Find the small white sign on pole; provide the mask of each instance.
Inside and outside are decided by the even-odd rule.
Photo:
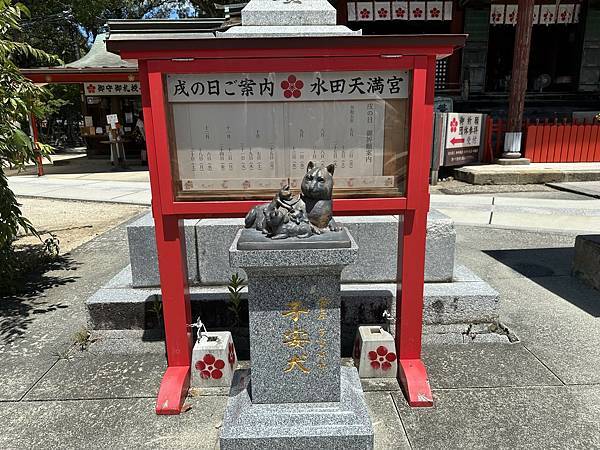
[[[107,120],[107,123],[110,124],[111,129],[115,129],[117,128],[116,124],[119,122],[117,114],[110,114],[106,116]]]
[[[479,147],[482,127],[482,114],[454,113],[448,113],[446,140],[446,148],[451,149],[455,148],[474,147]]]

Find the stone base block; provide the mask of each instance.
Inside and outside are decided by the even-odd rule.
[[[600,290],[600,235],[580,235],[576,237],[575,248],[575,253],[573,263],[572,274],[593,288]]]
[[[359,377],[355,368],[341,366],[341,402],[270,404],[252,404],[251,399],[251,385],[247,383],[251,379],[247,371],[236,371],[221,430],[220,441],[221,450],[248,450],[257,449],[282,450],[319,448],[326,449],[373,449],[373,431]]]
[[[503,165],[528,165],[531,163],[530,159],[526,158],[500,158],[495,161],[496,164]]]
[[[357,262],[348,266],[342,273],[342,281],[348,283],[390,283],[395,281],[397,273],[398,230],[402,225],[402,217],[392,216],[342,217],[335,217],[338,222],[349,230],[359,247],[359,256]],[[229,264],[228,247],[238,232],[243,226],[243,219],[205,219],[197,221],[185,221],[186,242],[188,247],[188,272],[192,284],[211,285],[225,285],[234,272],[246,277],[242,269],[232,270]],[[456,235],[452,219],[438,211],[431,210],[428,217],[425,269],[425,282],[451,282],[454,271]],[[128,226],[129,245],[134,287],[144,287],[159,286],[159,279],[153,218],[148,215]]]
[[[133,287],[144,287],[159,286],[160,283],[154,221],[151,214],[147,214],[138,220],[127,226],[128,239],[132,278]],[[187,260],[188,278],[192,284],[199,282],[198,273],[198,267],[196,237],[195,225],[199,220],[185,220],[184,225],[187,254]]]
[[[456,266],[453,283],[424,283],[424,325],[459,324],[465,328],[471,323],[495,323],[499,316],[499,294],[480,278],[464,266]],[[132,288],[130,267],[118,274],[106,285],[86,301],[92,329],[147,329],[155,327],[159,322],[154,306],[161,298],[159,288],[147,289]],[[341,341],[342,355],[348,356],[352,354],[354,339],[358,326],[366,324],[384,324],[382,313],[387,309],[395,318],[395,305],[396,285],[391,283],[346,283],[341,285]],[[232,325],[232,314],[227,308],[228,291],[226,286],[192,286],[190,290],[193,318],[200,316],[210,330],[230,329]],[[239,358],[248,358],[248,335],[234,337]],[[462,340],[462,332],[455,335]],[[392,323],[391,334],[395,332]]]

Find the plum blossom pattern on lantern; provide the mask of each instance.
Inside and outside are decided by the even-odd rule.
[[[429,12],[430,16],[430,17],[434,18],[438,18],[440,16],[441,12],[439,9],[434,7],[435,8],[431,8]]]
[[[364,8],[360,11],[360,15],[359,13],[361,19],[368,19],[370,16],[370,12],[368,9]]]
[[[380,8],[377,12],[379,17],[382,18],[387,18],[388,14],[388,10],[384,8]]]
[[[413,11],[413,17],[418,18],[422,17],[423,14],[423,10],[419,8],[415,8]]]
[[[194,367],[199,371],[202,378],[205,379],[213,378],[214,379],[220,379],[223,375],[222,369],[225,367],[225,363],[223,360],[215,358],[213,354],[207,353],[202,359],[197,361]]]
[[[382,345],[377,348],[376,351],[371,351],[367,354],[370,361],[370,364],[373,369],[380,369],[384,371],[388,371],[392,368],[392,364],[390,364],[396,360],[396,353],[388,351],[387,347]]]
[[[289,75],[287,79],[281,82],[281,87],[284,91],[284,98],[299,98],[302,93],[301,89],[305,86],[302,80],[297,79],[295,75]]]

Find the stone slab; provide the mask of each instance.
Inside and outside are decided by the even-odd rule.
[[[575,252],[573,260],[572,271],[573,275],[595,289],[600,290],[600,235],[580,235],[576,237],[575,248]]]
[[[6,431],[0,434],[0,449],[97,449],[101,448],[136,449],[150,448],[157,449],[176,449],[192,448],[202,450],[213,450],[217,448],[219,428],[226,402],[226,397],[205,397],[189,398],[185,401],[192,407],[187,413],[174,417],[159,416],[154,413],[156,398],[130,398],[90,399],[59,401],[29,401],[16,404],[8,402],[0,403],[0,421]]]
[[[156,247],[156,239],[154,227],[154,221],[150,213],[127,226],[127,231],[129,246],[129,251],[133,277],[132,281],[134,287],[143,287],[156,286],[160,285],[160,281],[158,269],[158,259]],[[187,257],[188,278],[192,284],[198,281],[198,270],[196,236],[195,227],[197,220],[184,220],[184,226],[186,243]]]
[[[240,230],[237,235],[229,250],[230,262],[232,267],[244,268],[248,273],[248,270],[260,271],[266,269],[277,268],[281,270],[285,269],[291,273],[296,273],[300,270],[307,270],[314,271],[316,267],[318,272],[323,267],[337,267],[341,268],[356,261],[358,256],[358,246],[349,233],[351,248],[304,249],[284,250],[238,250],[237,246],[237,242],[243,230]]]
[[[467,323],[475,321],[482,322],[492,322],[497,320],[499,316],[499,294],[488,283],[482,281],[478,282],[438,283],[429,283],[425,284],[423,324],[430,324]]]
[[[306,25],[304,26],[239,26],[233,27],[224,32],[217,32],[217,37],[222,38],[259,38],[308,37],[352,36],[362,35],[362,31],[358,30],[354,31],[342,25]]]
[[[166,368],[166,360],[164,354],[158,353],[152,353],[125,355],[79,353],[73,353],[70,358],[60,359],[44,377],[25,395],[25,400],[54,400],[107,398],[142,397],[152,397],[156,395],[163,375]]]
[[[455,283],[424,283],[424,324],[455,323],[467,324],[471,323],[494,322],[498,317],[500,307],[498,293],[465,266],[457,265]],[[133,328],[141,329],[155,325],[156,319],[151,309],[153,300],[160,297],[160,289],[135,289],[127,282],[126,269],[116,276],[109,284],[110,288],[105,287],[99,290],[86,301],[92,329],[122,329]],[[356,284],[346,283],[341,285],[341,310],[342,352],[350,355],[356,330],[358,325],[383,323],[382,316],[385,309],[395,315],[395,305],[396,285],[392,283],[364,283]],[[213,327],[228,327],[228,315],[225,303],[228,299],[227,286],[194,286],[190,288],[192,307],[193,312],[204,311],[203,316],[209,313],[205,307],[210,303],[215,305],[210,308],[210,319],[214,320]]]
[[[2,352],[2,363],[0,366],[0,378],[2,381],[0,384],[0,402],[7,401],[20,401],[25,395],[44,375],[57,361],[58,356],[48,355],[8,355]]]
[[[484,343],[473,345],[424,345],[422,353],[424,362],[428,370],[429,381],[433,389],[490,388],[505,386],[562,385],[561,381],[521,344]]]
[[[500,158],[495,161],[496,164],[508,166],[506,165],[510,165],[513,166],[518,165],[522,166],[524,165],[528,165],[531,163],[530,159],[526,158]]]
[[[571,192],[584,195],[595,198],[600,198],[600,181],[582,181],[578,182],[550,183],[546,184],[553,188],[564,191]]]
[[[220,438],[221,450],[233,450],[268,449],[272,450],[320,448],[333,449],[371,449],[373,445],[373,429],[364,398],[358,375],[355,368],[341,367],[341,396],[339,402],[330,402],[295,404],[253,404],[248,390],[253,390],[252,374],[250,378],[250,387],[247,386],[248,372],[237,371],[223,420]]]
[[[229,248],[239,230],[244,227],[244,218],[234,219],[203,219],[199,221],[196,226],[197,246],[199,277],[200,283],[204,285],[220,285],[227,284],[231,276],[235,273],[239,273],[242,277],[246,277],[245,272],[240,269],[232,269],[229,263]]]
[[[391,395],[387,392],[365,392],[365,398],[370,417],[372,421],[374,433],[374,450],[409,450],[411,448],[396,410]],[[397,389],[398,383],[394,380]]]
[[[566,384],[600,384],[600,333],[598,333],[598,321],[600,310],[598,291],[588,287],[575,278],[568,276],[559,277],[516,278],[493,281],[502,298],[502,319],[519,337],[521,342],[547,367]]]
[[[237,242],[237,250],[279,250],[312,249],[351,248],[351,242],[346,229],[342,228],[341,230],[333,232],[325,232],[319,235],[314,235],[304,238],[291,237],[284,239],[272,239],[256,229],[243,229]]]
[[[337,13],[335,8],[325,0],[304,0],[300,2],[290,1],[256,0],[252,0],[241,10],[242,23],[242,27],[255,26],[263,27],[268,26],[299,26],[322,25],[336,25],[337,17]]]
[[[532,163],[526,166],[520,165],[501,165],[497,164],[462,167],[454,170],[454,175],[457,180],[464,181],[473,184],[533,184],[557,182],[584,181],[600,181],[600,163]]]
[[[567,387],[563,386],[529,386],[525,388],[511,388],[434,390],[435,408],[410,408],[401,393],[392,393],[409,440],[413,448],[423,449],[458,448],[511,448],[526,449],[570,448],[587,449],[600,447],[600,434],[597,427],[600,422],[600,388],[596,386]]]
[[[439,211],[435,210],[431,210],[428,215],[427,224],[427,231],[425,261],[425,282],[448,282],[452,280],[454,274],[455,264],[456,232],[454,226],[453,219]]]
[[[335,219],[348,229],[359,246],[359,256],[357,262],[350,265],[342,272],[342,282],[366,282],[379,283],[394,282],[396,278],[399,221],[397,216],[380,216],[348,217],[342,216]],[[243,219],[202,219],[196,223],[195,231],[197,244],[198,272],[198,283],[205,285],[226,285],[232,274],[237,273],[245,278],[243,270],[230,268],[228,249],[238,231],[243,228]],[[433,209],[428,215],[428,234],[425,264],[425,282],[451,281],[454,269],[456,233],[452,220],[447,216]],[[130,251],[135,253],[132,258],[136,263],[135,287],[159,286],[159,279],[156,258],[155,246],[141,245],[137,242],[130,243]],[[146,239],[154,239],[153,231],[143,230],[140,234],[146,233]],[[150,264],[143,265],[146,259]],[[151,220],[149,215],[144,221]],[[140,226],[145,227],[143,220]],[[139,226],[133,223],[132,227]]]

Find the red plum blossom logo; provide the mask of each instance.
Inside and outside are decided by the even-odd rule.
[[[96,86],[92,84],[90,84],[87,86],[87,90],[89,94],[92,94],[96,92]]]
[[[450,128],[451,132],[456,132],[458,124],[458,120],[457,122],[456,118],[453,118],[451,122],[450,123]]]
[[[419,8],[417,8],[413,10],[413,15],[415,18],[419,18],[422,17],[423,13],[423,10]]]
[[[383,346],[379,346],[375,351],[370,351],[368,355],[372,369],[382,369],[384,372],[392,368],[391,362],[396,361],[396,353],[388,351],[387,347]]]
[[[400,18],[404,18],[406,13],[406,9],[405,11],[404,9],[400,7],[395,10],[396,17]]]
[[[287,79],[281,82],[281,87],[284,91],[284,97],[287,98],[292,98],[290,97],[299,98],[302,94],[301,90],[304,86],[303,81],[298,79],[293,75],[289,75]]]
[[[213,378],[214,379],[220,379],[223,375],[222,369],[223,369],[225,365],[224,361],[220,359],[216,359],[212,354],[208,353],[201,359],[197,361],[194,367],[199,371],[202,378],[205,379]]]
[[[429,11],[430,17],[434,18],[438,18],[439,17],[441,12],[438,8],[434,7]]]
[[[367,9],[365,8],[360,11],[360,17],[363,19],[368,19],[370,16],[370,11]]]

